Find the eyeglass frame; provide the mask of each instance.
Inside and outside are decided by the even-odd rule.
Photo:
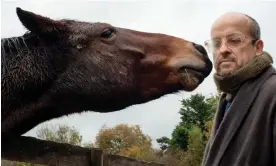
[[[212,39],[210,39],[205,41],[204,44],[208,51],[208,52],[212,53],[216,52],[213,50],[216,50],[221,47],[223,38],[216,38]],[[238,36],[243,36],[243,38],[240,43],[235,46],[238,46],[244,42],[245,40],[249,38],[249,37],[243,34],[231,34],[224,37],[225,39],[226,37],[226,43],[225,43],[227,47],[227,48],[231,50],[231,48],[236,47],[232,45],[233,46],[229,46],[229,43],[227,43],[228,39],[235,35]],[[215,39],[219,42],[220,42],[219,47],[215,48],[217,49],[212,49],[215,47],[213,47],[210,49],[211,46],[207,46],[209,41],[211,41]],[[260,39],[251,39],[252,44],[255,44],[256,41]]]

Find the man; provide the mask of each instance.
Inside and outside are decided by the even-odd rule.
[[[263,42],[260,38],[260,29],[258,24],[252,17],[239,13],[231,12],[223,15],[215,21],[211,28],[211,39],[204,43],[213,56],[215,70],[214,79],[217,86],[222,93],[214,120],[214,122],[210,138],[206,147],[202,163],[203,166],[276,166],[276,71],[272,66],[273,60],[271,56],[263,50]]]

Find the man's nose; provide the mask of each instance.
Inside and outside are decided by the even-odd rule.
[[[227,52],[227,53],[231,51],[225,42],[222,42],[219,48],[220,53],[222,54]]]

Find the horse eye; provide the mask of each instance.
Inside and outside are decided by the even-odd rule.
[[[108,29],[102,32],[101,37],[106,38],[108,38],[112,36],[115,31],[113,28],[108,28]]]

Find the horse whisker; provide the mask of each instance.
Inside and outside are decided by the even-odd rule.
[[[191,83],[191,79],[189,74],[185,68],[185,72],[186,72],[189,83]]]

